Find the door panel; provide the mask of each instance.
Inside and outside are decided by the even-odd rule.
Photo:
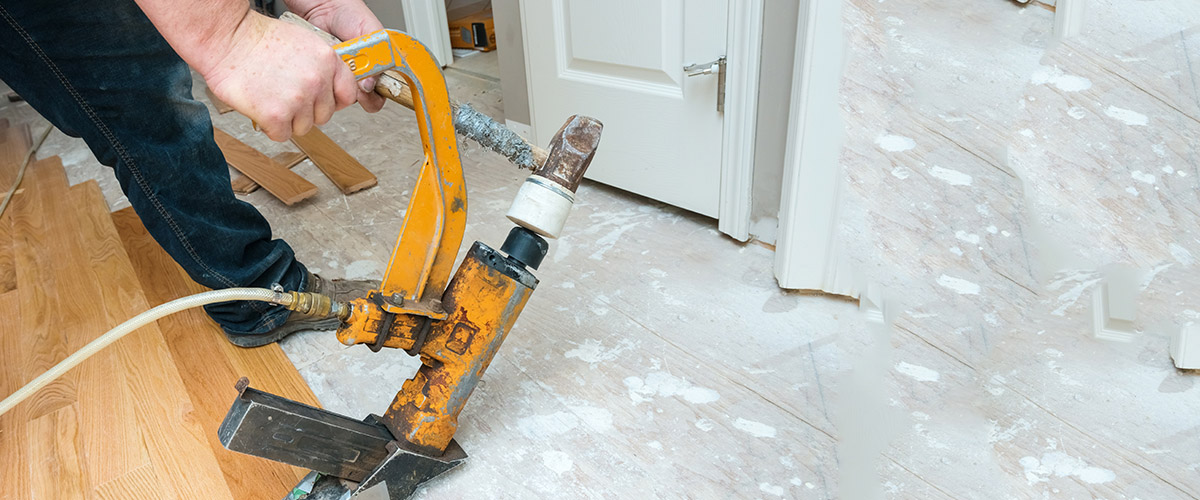
[[[522,2],[532,114],[537,142],[546,144],[570,114],[586,114],[605,122],[604,138],[587,177],[708,216],[716,216],[719,200],[722,117],[716,110],[717,74],[686,77],[682,69],[686,64],[712,61],[725,54],[727,0],[526,0]]]

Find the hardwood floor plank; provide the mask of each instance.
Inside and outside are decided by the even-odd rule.
[[[65,499],[74,500],[84,498],[87,492],[82,462],[86,454],[83,450],[80,435],[78,410],[75,405],[68,405],[28,422],[27,430],[31,456],[35,457],[29,469],[32,498],[40,499]]]
[[[240,172],[253,180],[285,204],[291,205],[317,194],[317,187],[297,174],[283,167],[263,154],[218,128],[214,128],[214,136],[228,163]]]
[[[350,194],[376,185],[378,181],[375,175],[368,170],[359,162],[338,145],[318,128],[313,127],[305,136],[293,136],[292,142],[308,155],[313,162],[344,194]]]
[[[308,157],[302,152],[282,152],[270,157],[276,162],[288,169],[292,168]],[[257,190],[260,186],[250,178],[244,175],[239,175],[231,181],[231,187],[236,194],[248,194]]]
[[[74,210],[63,212],[67,220],[57,233],[65,245],[70,240],[78,246],[71,248],[76,257],[64,262],[58,269],[66,274],[63,279],[74,278],[76,292],[98,300],[74,301],[69,306],[83,305],[88,306],[80,324],[65,326],[73,333],[73,350],[133,316],[124,303],[137,301],[139,286],[136,280],[122,275],[119,266],[124,250],[107,217],[107,205],[96,181],[92,180],[69,188],[68,197]],[[149,458],[135,410],[137,404],[128,388],[118,353],[112,349],[106,349],[79,366],[79,404],[85,448],[89,457],[106,457],[102,460],[87,460],[88,488],[93,488],[149,464]]]
[[[318,405],[316,398],[288,359],[276,344],[253,349],[240,349],[229,343],[220,329],[201,309],[194,309],[160,319],[159,323],[195,407],[196,418],[204,429],[235,498],[274,499],[290,489],[306,471],[281,464],[225,450],[217,439],[217,430],[235,395],[233,385],[240,376],[247,376],[255,387],[311,405]],[[159,246],[148,233],[132,209],[125,209],[111,214],[149,300],[159,303],[207,290],[192,280]]]
[[[18,169],[30,145],[28,139],[28,126],[10,127],[6,125],[0,128],[0,190],[9,190],[15,180]],[[0,294],[16,288],[16,280],[12,244],[11,224],[9,215],[2,215],[0,219]]]
[[[160,488],[162,482],[153,466],[149,464],[133,470],[126,474],[98,486],[93,492],[92,497],[98,500],[155,499],[164,500],[179,498],[173,495],[171,491]]]
[[[40,191],[53,189],[59,180],[54,170],[62,171],[57,157],[40,161],[30,166],[27,175],[29,183],[22,194],[14,195],[10,208],[12,220],[14,257],[18,293],[21,298],[22,322],[17,333],[20,339],[16,352],[12,354],[22,366],[20,381],[22,385],[43,372],[68,355],[70,347],[66,333],[60,326],[69,319],[71,311],[59,311],[58,298],[71,296],[57,279],[54,267],[69,255],[49,232],[53,226],[54,201],[51,195],[42,196]],[[73,371],[51,383],[13,411],[27,421],[51,413],[76,401],[78,371]]]
[[[0,490],[0,500],[24,500],[32,498],[28,481],[29,477],[28,438],[22,413],[16,410],[0,416],[0,484],[4,485]],[[22,374],[22,364],[11,360],[20,358],[22,346],[21,337],[21,317],[20,298],[15,290],[0,294],[0,317],[5,318],[5,322],[0,327],[0,352],[5,358],[5,362],[0,364],[0,396],[5,397],[20,387],[24,381]]]

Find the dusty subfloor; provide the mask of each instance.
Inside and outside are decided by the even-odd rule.
[[[1183,498],[1200,496],[1200,398],[1191,373],[1174,370],[1166,350],[1170,332],[1200,317],[1196,156],[1200,101],[1192,60],[1200,58],[1200,11],[1189,0],[1090,1],[1085,34],[1060,45],[1052,40],[1052,13],[999,0],[962,5],[924,0],[854,0],[844,5],[846,57],[842,104],[845,133],[841,248],[863,283],[879,291],[880,303],[864,305],[833,297],[780,291],[771,275],[772,251],[763,245],[737,243],[717,233],[714,221],[593,183],[585,183],[563,238],[553,244],[536,293],[462,415],[458,438],[473,460],[422,490],[419,498],[640,497],[741,498]],[[376,277],[383,269],[400,225],[420,152],[410,111],[393,105],[377,115],[345,110],[323,129],[380,177],[377,188],[343,197],[310,163],[296,169],[322,189],[317,197],[289,209],[261,191],[249,196],[309,266],[330,277]],[[418,362],[401,353],[342,347],[328,331],[290,337],[283,346],[328,409],[358,416],[383,410]],[[498,245],[510,226],[502,217],[523,175],[491,153],[461,142],[470,195],[467,239]],[[1142,271],[1135,288],[1138,318],[1131,343],[1093,339],[1090,303],[1107,270],[1117,263]],[[487,60],[469,60],[447,73],[451,94],[500,119],[504,109]],[[109,175],[78,142],[55,132],[43,153],[62,155],[72,182],[98,177],[114,207],[125,204]],[[252,131],[248,120],[234,113],[213,118],[217,124],[268,154],[287,149]],[[28,107],[9,105],[0,114],[35,120]]]

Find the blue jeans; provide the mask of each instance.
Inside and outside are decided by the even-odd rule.
[[[268,221],[251,205],[234,198],[225,159],[214,141],[211,121],[206,107],[192,98],[190,70],[132,0],[0,0],[0,78],[65,134],[83,138],[100,163],[113,168],[120,185],[150,234],[196,282],[214,289],[245,286],[269,287],[276,282],[288,290],[304,289],[309,274],[286,242],[272,238]],[[290,313],[280,307],[258,302],[232,302],[207,306],[207,313],[230,334],[264,333],[282,324]]]

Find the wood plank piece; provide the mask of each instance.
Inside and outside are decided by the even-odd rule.
[[[288,169],[292,168],[308,157],[302,152],[282,152],[270,157],[276,162]],[[235,194],[248,194],[257,190],[260,186],[248,177],[244,175],[239,175],[231,181],[231,186]]]
[[[0,415],[0,465],[0,485],[0,500],[25,500],[31,498],[29,488],[30,467],[26,424],[21,411],[15,409],[4,415]],[[25,381],[22,373],[23,363],[11,361],[22,355],[21,317],[20,298],[16,290],[0,294],[0,317],[5,318],[4,327],[0,328],[0,352],[6,358],[0,365],[0,394],[6,396],[17,390]]]
[[[196,418],[204,428],[235,498],[276,499],[291,488],[307,471],[270,461],[225,450],[217,440],[217,429],[236,394],[232,386],[240,376],[247,376],[255,387],[310,405],[319,406],[315,396],[277,344],[251,349],[237,348],[228,342],[220,328],[200,309],[193,309],[160,319],[158,323],[166,338],[195,406]],[[192,280],[154,241],[130,207],[111,214],[148,298],[155,304],[207,290]]]
[[[30,145],[28,126],[12,127],[7,127],[7,119],[0,125],[0,190],[7,191],[15,180],[18,169]],[[16,274],[13,259],[11,223],[11,216],[6,214],[0,220],[0,293],[16,289]]]
[[[292,205],[316,194],[317,187],[297,174],[285,168],[263,154],[214,126],[214,138],[230,165],[253,180],[285,204]]]
[[[317,127],[313,127],[308,133],[302,136],[293,136],[292,140],[335,185],[346,195],[377,185],[377,177],[334,142]]]
[[[184,380],[157,324],[152,322],[113,345],[119,361],[115,371],[124,373],[127,389],[136,403],[136,417],[155,473],[163,482],[160,486],[165,496],[181,498],[233,498],[209,442],[209,433],[194,417],[196,402],[189,397]],[[111,219],[107,214],[107,206],[96,182],[88,182],[71,189],[69,197],[80,207],[78,221],[80,234],[87,235],[91,249],[87,259],[91,269],[80,280],[102,284],[104,291],[95,298],[106,315],[94,320],[93,326],[113,325],[146,310],[150,307]],[[112,479],[117,479],[133,472],[131,468],[123,474]]]

